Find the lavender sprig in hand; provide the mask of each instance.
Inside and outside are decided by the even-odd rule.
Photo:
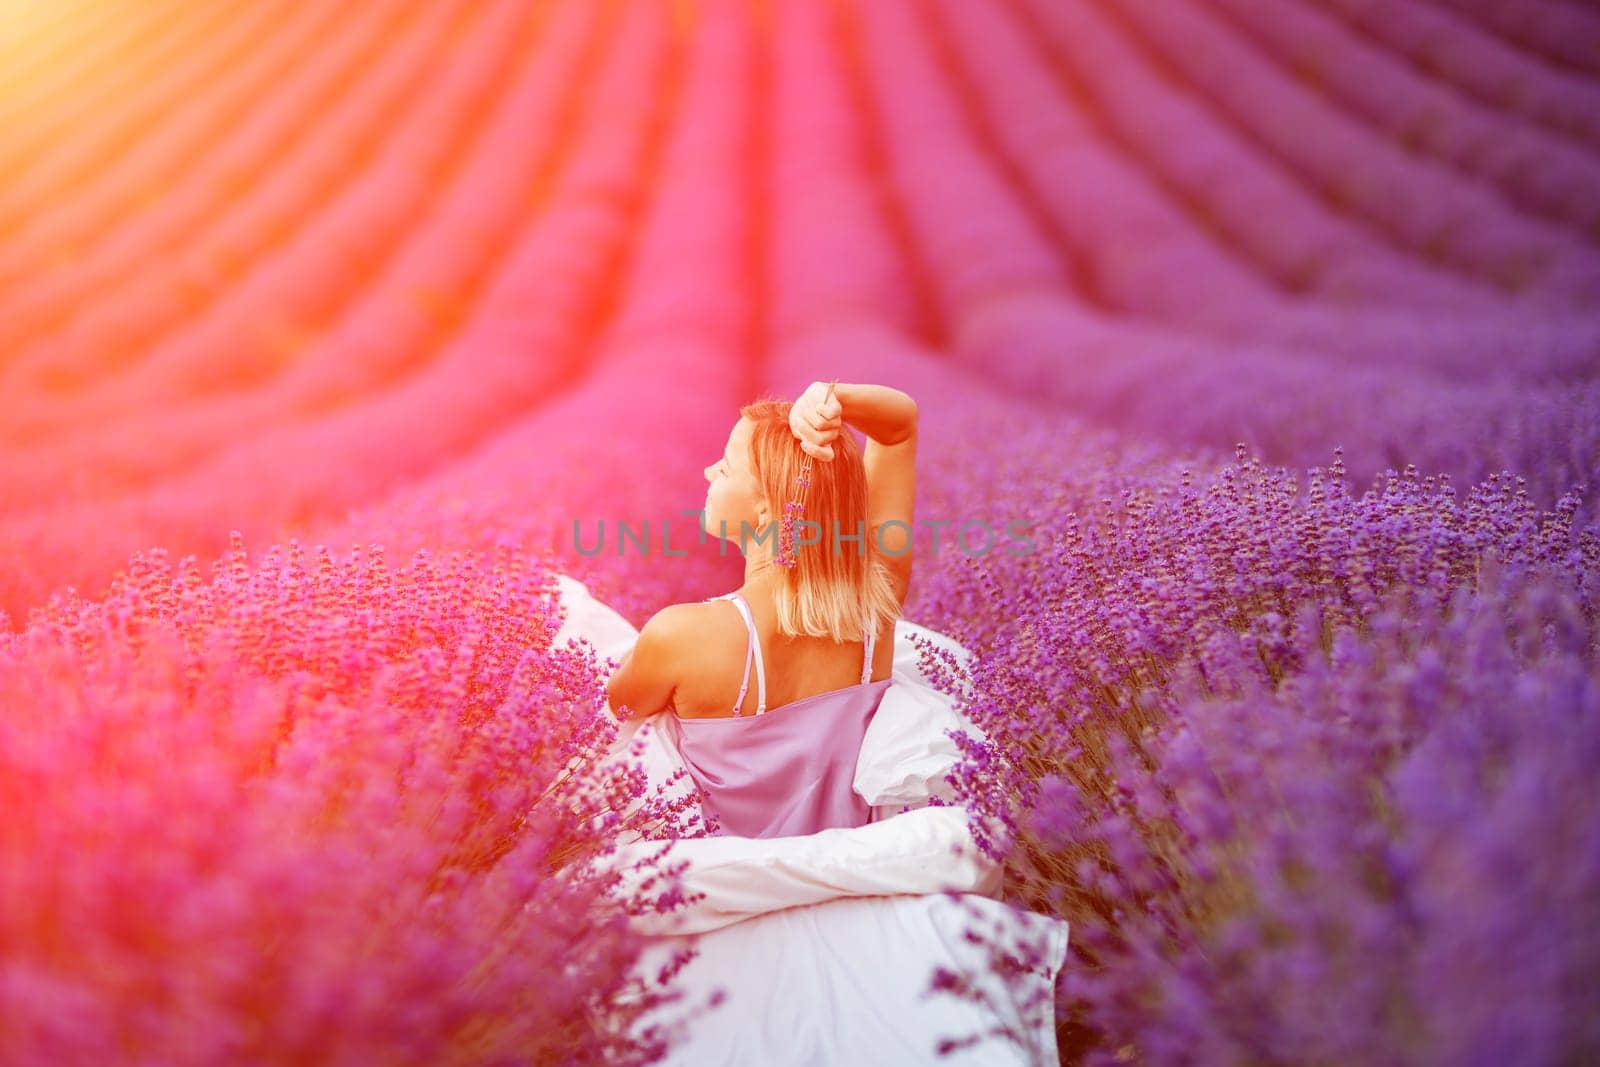
[[[799,564],[795,541],[795,524],[802,518],[806,491],[809,485],[814,454],[807,451],[796,479],[795,497],[785,503],[783,516],[780,521],[780,549],[773,562],[778,566],[793,568]],[[829,384],[823,404],[833,399],[837,378]]]

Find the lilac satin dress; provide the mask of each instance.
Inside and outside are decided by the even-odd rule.
[[[749,638],[744,677],[731,717],[683,718],[674,713],[662,717],[701,793],[703,810],[719,818],[721,835],[764,838],[810,834],[826,828],[862,826],[872,820],[872,808],[853,791],[853,780],[862,739],[893,677],[871,682],[874,633],[865,635],[865,656],[860,683],[798,699],[773,710],[765,707],[764,665],[749,604],[736,592],[710,599],[731,599],[744,618]],[[740,712],[747,691],[752,657],[757,668],[758,706],[754,717]]]

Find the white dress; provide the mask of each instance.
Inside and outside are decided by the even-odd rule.
[[[684,888],[705,898],[668,916],[637,917],[634,925],[652,939],[632,972],[644,981],[685,946],[698,953],[671,983],[685,999],[641,1018],[638,1026],[667,1025],[701,1008],[677,1033],[664,1064],[795,1065],[1056,1064],[1052,989],[1067,957],[1068,923],[1015,908],[999,901],[1000,870],[974,845],[960,806],[927,806],[929,795],[950,796],[941,779],[958,754],[941,727],[964,724],[948,695],[937,692],[917,670],[913,634],[959,649],[948,637],[901,620],[895,631],[894,677],[863,744],[854,787],[874,806],[877,822],[794,837],[693,839],[675,842],[667,862],[689,862]],[[569,612],[555,643],[583,637],[603,656],[620,662],[636,635],[634,628],[575,581],[562,575],[559,592]],[[652,783],[664,782],[682,763],[667,732],[647,720],[627,724],[613,751],[619,759],[636,732],[645,743],[643,761]],[[962,936],[970,926],[1017,955],[1026,952],[1039,964],[1009,988],[986,968],[986,949]],[[930,988],[939,969],[963,973],[988,995],[988,1006]],[[995,1029],[1007,1026],[1020,1041],[992,1037],[940,1058],[939,1042]],[[662,848],[660,842],[620,841],[615,859],[619,869]],[[646,871],[627,874],[622,890],[636,886]],[[702,1008],[718,990],[724,999],[709,1011]]]

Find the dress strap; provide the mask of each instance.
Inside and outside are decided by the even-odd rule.
[[[749,607],[736,591],[727,595],[739,610],[747,627],[749,642],[744,676],[738,696],[733,707],[733,715],[742,716],[742,704],[747,691],[751,658],[755,662],[758,687],[757,715],[764,714],[766,709],[764,675],[764,664],[761,656],[758,636]]]
[[[875,630],[870,628],[866,630],[864,661],[861,679],[861,684],[867,684],[871,674],[873,661],[873,650],[875,638]]]

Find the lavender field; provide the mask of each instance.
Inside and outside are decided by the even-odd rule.
[[[594,649],[560,643],[559,571],[639,625],[663,606],[736,588],[743,560],[682,535],[741,403],[831,379],[896,386],[921,410],[916,574],[904,614],[972,649],[971,668],[944,672],[975,725],[952,783],[963,805],[1002,824],[1007,901],[1072,923],[1071,953],[1053,1004],[1062,1062],[1093,1064],[1579,1064],[1600,1055],[1600,36],[1596,0],[440,0],[435,3],[0,1],[0,1063],[649,1063],[663,1055],[615,996],[640,937],[598,904],[613,831],[671,836],[683,813],[652,804],[619,820],[638,782],[582,776],[616,734]],[[580,551],[617,521],[675,531],[671,551]],[[1031,552],[986,551],[977,528],[1030,530]]]

